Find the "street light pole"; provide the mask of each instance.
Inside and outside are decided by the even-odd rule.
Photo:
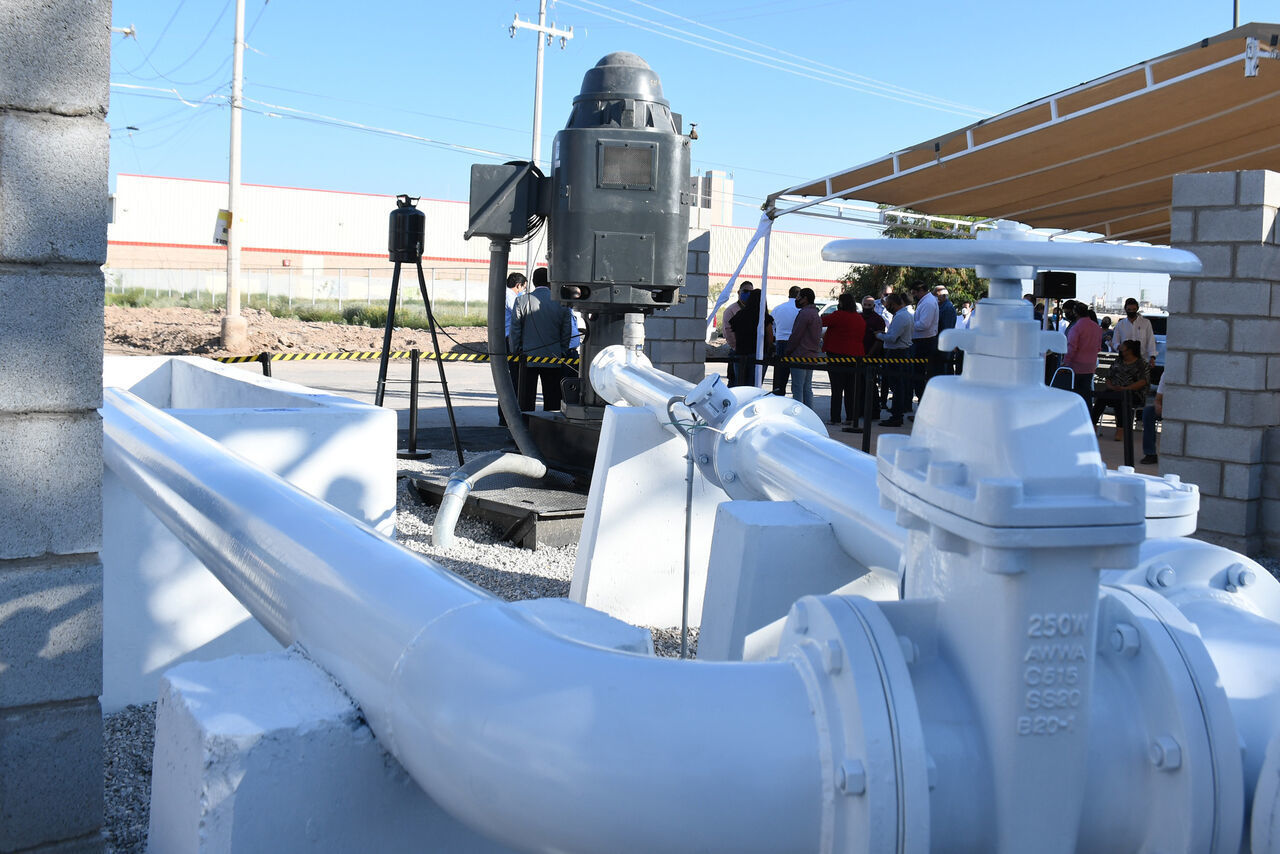
[[[242,352],[247,349],[247,323],[240,313],[240,222],[238,202],[241,179],[241,166],[240,162],[243,72],[244,26],[244,0],[236,0],[235,29],[233,53],[233,73],[231,103],[228,202],[229,219],[227,233],[227,265],[226,308],[221,327],[223,349],[233,352]]]
[[[513,39],[519,29],[533,29],[536,34],[536,57],[531,160],[536,166],[540,158],[541,121],[542,105],[542,88],[545,47],[553,37],[559,37],[562,50],[573,36],[572,26],[564,30],[546,26],[547,0],[540,0],[539,16],[537,24],[521,21],[517,15],[509,31]],[[531,279],[537,256],[533,242],[526,244],[526,276]]]

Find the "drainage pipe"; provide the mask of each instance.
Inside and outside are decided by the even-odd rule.
[[[549,470],[542,461],[518,454],[494,452],[474,459],[453,472],[448,481],[432,528],[432,541],[439,548],[450,549],[455,541],[454,534],[456,524],[468,496],[480,480],[494,474],[509,473],[537,479],[547,476]]]
[[[880,508],[875,458],[830,438],[810,410],[790,400],[751,388],[720,390],[725,407],[708,430],[698,431],[708,441],[697,461],[705,477],[723,487],[734,499],[792,500],[831,522],[838,541],[847,553],[864,566],[896,574],[905,547],[906,531],[896,524],[894,511]],[[647,408],[671,431],[679,433],[667,414],[667,403],[673,396],[687,397],[696,386],[655,368],[644,355],[613,346],[602,352],[592,364],[592,381],[600,394],[611,402]]]
[[[279,641],[298,644],[349,691],[379,739],[432,798],[474,828],[520,850],[538,852],[797,852],[818,850],[824,800],[831,795],[808,692],[798,667],[790,661],[743,663],[684,662],[612,651],[557,635],[516,604],[506,604],[284,481],[238,458],[217,443],[126,392],[108,388],[103,410],[105,462]]]

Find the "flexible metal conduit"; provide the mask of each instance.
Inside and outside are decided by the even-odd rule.
[[[769,419],[756,427],[749,426],[737,433],[738,455],[750,457],[752,465],[737,468],[737,483],[756,499],[793,500],[831,522],[838,541],[848,554],[863,565],[896,572],[905,546],[906,532],[897,525],[893,511],[880,508],[875,458],[823,435],[794,420]],[[654,368],[643,355],[621,353],[621,348],[608,348],[592,364],[592,380],[601,395],[611,400],[649,409],[671,432],[677,432],[668,422],[666,403],[674,396],[686,397],[694,385]],[[725,419],[751,402],[746,400],[725,413]],[[757,399],[768,401],[773,397],[763,392]],[[710,462],[699,460],[700,466],[707,470]]]
[[[128,393],[108,388],[103,409],[105,462],[282,644],[297,643],[347,689],[384,745],[431,796],[465,822],[515,848],[536,852],[806,852],[818,849],[824,792],[820,747],[803,678],[792,662],[740,663],[683,662],[611,651],[558,636],[514,604],[504,603],[271,474],[235,456],[213,441]]]
[[[539,479],[545,477],[548,472],[546,465],[539,460],[518,454],[494,452],[470,461],[453,472],[448,481],[432,528],[432,541],[438,547],[444,549],[451,548],[455,541],[454,534],[456,524],[468,496],[477,482],[490,475],[508,473]]]

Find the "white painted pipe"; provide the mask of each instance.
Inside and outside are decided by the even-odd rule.
[[[866,567],[897,572],[907,533],[896,523],[894,512],[880,507],[875,458],[830,438],[810,411],[789,400],[752,388],[727,390],[737,399],[713,426],[742,424],[730,433],[716,433],[713,451],[698,461],[705,475],[724,486],[732,497],[765,500],[793,500],[831,523],[839,544],[852,557]],[[685,397],[694,389],[694,385],[657,369],[642,355],[626,353],[620,346],[603,350],[592,365],[592,383],[604,399],[650,409],[663,425],[669,424],[665,406],[671,397]],[[724,483],[727,459],[733,459],[732,482]],[[789,411],[798,406],[793,416],[779,418],[774,410]],[[760,410],[760,418],[751,415],[753,405]]]
[[[435,800],[482,832],[520,850],[539,852],[800,852],[818,849],[824,797],[831,797],[811,708],[822,701],[810,696],[798,668],[789,661],[742,663],[685,662],[611,651],[557,636],[518,605],[504,603],[282,480],[236,457],[212,440],[123,391],[104,391],[104,460],[280,642],[298,644],[350,692],[381,742]]]

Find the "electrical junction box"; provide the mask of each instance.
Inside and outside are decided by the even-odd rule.
[[[518,239],[529,233],[531,223],[539,213],[539,183],[545,180],[529,169],[526,163],[513,164],[473,164],[471,169],[469,220],[468,236],[479,235],[495,239]]]

